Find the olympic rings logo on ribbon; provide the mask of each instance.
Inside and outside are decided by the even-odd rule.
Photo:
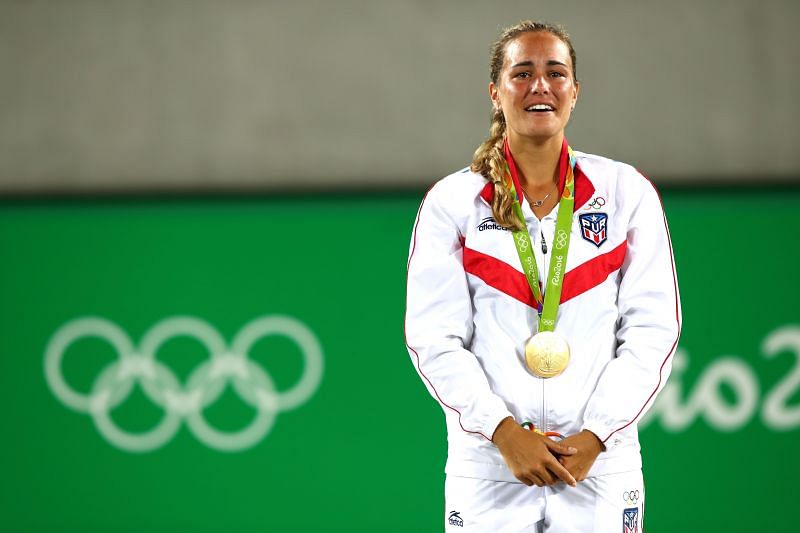
[[[323,356],[321,347],[313,332],[295,318],[274,315],[255,318],[240,330],[229,347],[214,327],[199,318],[184,316],[167,317],[147,330],[137,350],[126,333],[114,323],[100,317],[84,317],[73,320],[60,327],[49,341],[45,353],[45,378],[53,394],[70,409],[91,415],[100,434],[114,446],[130,452],[148,452],[159,448],[174,437],[184,419],[194,436],[211,448],[228,452],[246,450],[259,442],[270,432],[277,413],[299,407],[311,397],[319,386],[323,373]],[[61,371],[62,361],[67,348],[76,341],[88,337],[95,337],[106,340],[117,352],[117,359],[99,373],[88,394],[81,394],[68,385]],[[294,342],[302,353],[304,365],[303,375],[293,386],[282,392],[277,391],[272,379],[262,366],[251,361],[247,353],[258,340],[274,335],[285,336]],[[144,433],[129,433],[118,427],[110,416],[111,411],[127,399],[138,381],[148,399],[166,411],[163,418],[153,429]],[[204,345],[211,357],[189,374],[184,387],[170,369],[155,358],[156,351],[169,339],[183,336],[193,337]],[[230,433],[213,428],[203,417],[203,410],[218,400],[229,382],[243,401],[256,409],[257,414],[249,425],[241,430]]]
[[[639,490],[635,490],[631,491],[625,491],[623,494],[623,498],[627,505],[636,505],[639,499],[640,495]]]
[[[518,248],[523,252],[527,251],[528,247],[529,239],[525,239],[526,235],[522,233],[520,233],[515,236],[518,246]]]
[[[555,245],[556,249],[562,249],[566,246],[568,235],[564,230],[559,230],[556,236],[555,241]]]

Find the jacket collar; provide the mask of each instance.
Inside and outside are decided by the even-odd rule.
[[[584,206],[592,197],[595,191],[595,187],[591,181],[582,170],[579,163],[577,162],[574,170],[575,182],[575,199],[573,212],[576,212]],[[561,195],[565,186],[566,172],[568,164],[568,144],[566,138],[563,139],[562,146],[558,166],[559,184],[558,182],[559,195]],[[487,205],[491,206],[494,195],[494,185],[489,181],[483,188],[480,193],[480,197]],[[508,148],[507,139],[504,142],[504,150],[507,154],[508,161],[510,167],[515,167],[513,156]],[[524,192],[515,178],[514,184],[515,188],[518,192],[520,198],[524,199]],[[514,178],[515,173],[512,173],[512,178]]]

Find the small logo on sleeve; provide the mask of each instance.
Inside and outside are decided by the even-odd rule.
[[[608,215],[604,213],[587,213],[579,215],[579,219],[581,226],[581,231],[583,239],[595,245],[599,248],[607,239],[607,235]]]
[[[456,511],[451,511],[448,518],[448,523],[453,526],[463,527],[463,520],[460,516],[460,513]]]

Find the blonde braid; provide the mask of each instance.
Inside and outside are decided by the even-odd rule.
[[[482,175],[494,185],[494,195],[492,203],[492,211],[496,222],[503,227],[515,230],[524,230],[525,228],[519,220],[513,211],[513,198],[505,181],[506,167],[506,162],[503,152],[503,147],[505,131],[505,120],[501,110],[497,109],[493,113],[489,138],[481,144],[475,152],[471,166],[471,170]]]

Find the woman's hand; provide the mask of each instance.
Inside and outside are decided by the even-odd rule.
[[[564,459],[578,453],[577,449],[567,444],[557,442],[521,427],[510,417],[506,417],[497,427],[492,438],[514,476],[528,486],[535,485],[540,487],[555,484],[559,479],[572,486],[576,486],[576,480],[567,468],[559,462],[559,458]]]
[[[577,481],[583,481],[594,463],[597,457],[605,448],[599,438],[593,433],[587,430],[584,430],[576,434],[570,436],[561,441],[561,445],[573,447],[578,452],[568,455],[564,454],[559,459],[560,463],[566,468]]]

